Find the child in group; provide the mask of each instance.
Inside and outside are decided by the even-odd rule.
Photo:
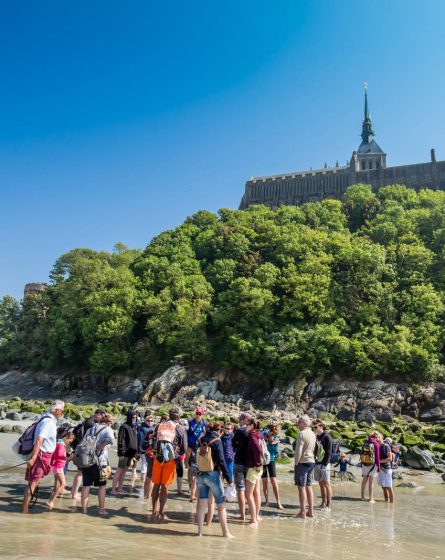
[[[63,493],[66,483],[64,471],[67,461],[72,460],[72,455],[67,456],[66,450],[66,446],[69,446],[73,442],[75,437],[69,426],[60,426],[57,431],[57,436],[56,447],[51,459],[51,466],[54,476],[54,488],[46,507],[50,509],[54,508],[54,503],[57,497]]]
[[[343,452],[342,452],[337,463],[333,465],[334,468],[338,466],[340,467],[339,471],[339,475],[340,481],[348,481],[347,473],[347,469],[348,465],[353,466],[349,459],[347,458],[345,453]]]
[[[262,475],[263,492],[265,497],[265,505],[269,506],[269,494],[268,479],[269,477],[276,500],[278,509],[283,510],[284,508],[281,503],[276,472],[276,467],[275,460],[278,454],[278,448],[280,441],[279,432],[280,434],[280,427],[278,424],[274,424],[265,429],[262,433],[266,442],[270,457],[270,461],[268,465],[264,465]]]

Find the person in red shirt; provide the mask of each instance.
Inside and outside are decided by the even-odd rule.
[[[54,476],[54,488],[49,500],[46,505],[50,509],[54,508],[54,503],[57,497],[63,493],[66,484],[64,470],[67,460],[71,460],[71,456],[67,458],[66,449],[66,445],[70,445],[74,440],[75,436],[68,426],[60,426],[57,431],[57,436],[56,447],[51,459],[51,466]]]

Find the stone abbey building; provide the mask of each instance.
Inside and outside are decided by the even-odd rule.
[[[374,133],[368,107],[367,92],[365,88],[365,103],[361,137],[362,141],[357,151],[353,152],[348,166],[326,167],[322,169],[296,172],[260,177],[253,177],[246,182],[245,192],[240,205],[240,210],[254,204],[263,204],[273,208],[283,205],[298,205],[308,202],[320,201],[324,199],[342,199],[347,188],[351,185],[358,183],[371,184],[374,190],[386,185],[401,184],[414,189],[428,188],[445,190],[445,161],[436,161],[435,150],[431,149],[431,162],[391,167],[386,167],[386,155],[374,139]]]

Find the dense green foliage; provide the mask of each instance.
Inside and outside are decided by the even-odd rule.
[[[176,358],[247,372],[266,382],[289,379],[304,374],[338,374],[363,378],[437,379],[443,376],[445,280],[445,192],[425,190],[418,193],[402,186],[384,187],[374,194],[369,186],[357,185],[349,188],[344,202],[329,200],[297,207],[284,206],[274,211],[261,205],[244,211],[221,210],[217,216],[204,210],[186,219],[182,225],[153,239],[142,253],[118,246],[112,254],[79,248],[62,256],[53,267],[50,286],[44,294],[27,297],[20,305],[9,297],[0,301],[0,363],[40,369],[70,368],[105,373],[157,370]]]

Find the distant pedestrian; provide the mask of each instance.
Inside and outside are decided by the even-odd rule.
[[[366,500],[365,493],[367,485],[368,488],[369,503],[375,503],[374,496],[374,483],[380,469],[380,445],[377,440],[380,440],[380,435],[378,431],[373,431],[363,445],[360,454],[360,461],[362,469],[361,500]]]
[[[249,525],[254,528],[258,527],[261,504],[261,479],[263,471],[262,464],[262,457],[263,453],[260,441],[265,439],[260,430],[260,424],[259,420],[250,418],[247,423],[246,428],[248,436],[248,441],[246,461],[247,470],[246,479],[246,500],[248,504],[251,518]]]

